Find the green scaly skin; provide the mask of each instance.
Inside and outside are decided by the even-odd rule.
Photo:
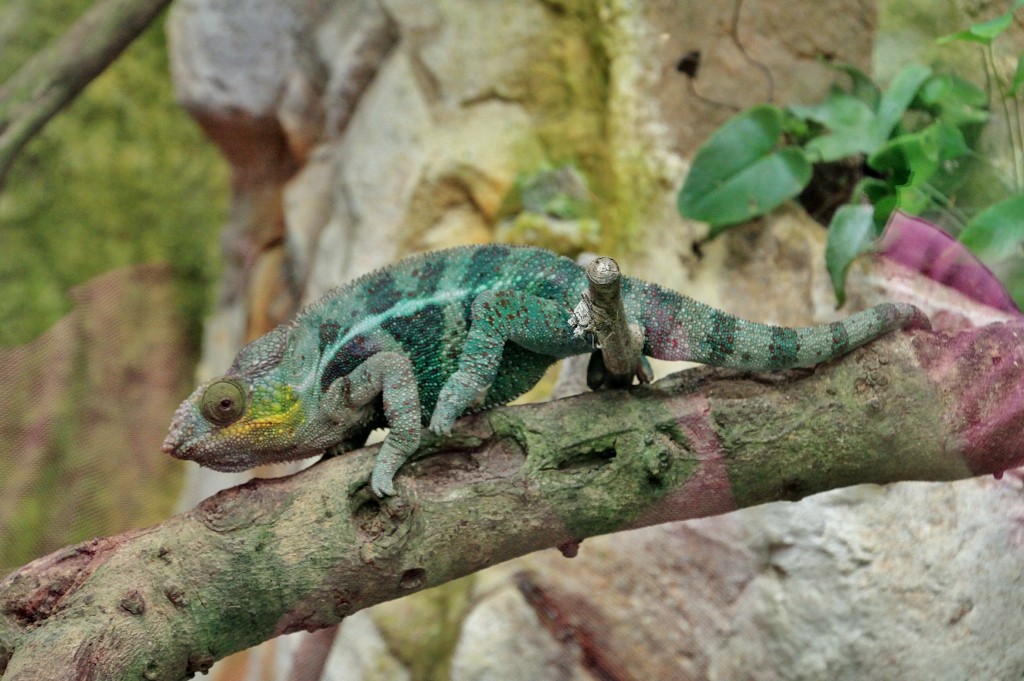
[[[393,476],[418,446],[423,425],[445,435],[462,413],[506,403],[530,389],[557,359],[593,352],[593,338],[576,336],[566,319],[588,285],[584,270],[567,258],[536,248],[488,245],[456,248],[413,257],[370,274],[330,292],[295,318],[242,349],[225,376],[198,387],[176,412],[162,451],[225,472],[360,447],[371,430],[386,426],[391,428],[377,457],[370,484],[377,495],[394,495]],[[651,283],[624,276],[621,290],[627,314],[645,333],[644,355],[660,359],[694,361],[711,365],[759,371],[815,366],[898,328],[928,328],[927,318],[911,304],[882,304],[833,324],[799,328],[776,327],[743,320]]]

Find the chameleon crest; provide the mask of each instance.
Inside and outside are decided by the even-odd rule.
[[[225,375],[198,387],[177,409],[162,451],[218,470],[231,471],[360,447],[372,429],[390,427],[376,461],[370,484],[377,495],[394,494],[393,477],[401,465],[418,448],[422,426],[445,435],[462,413],[506,403],[531,388],[555,360],[593,351],[592,338],[576,336],[566,318],[588,284],[583,269],[567,258],[536,248],[490,245],[454,248],[409,258],[331,291],[295,318],[242,349]],[[910,304],[882,304],[836,323],[800,328],[777,327],[743,320],[656,285],[625,276],[621,292],[629,321],[644,331],[644,356],[761,371],[814,366],[901,327],[928,327],[927,317]]]

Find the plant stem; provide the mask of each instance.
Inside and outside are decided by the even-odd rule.
[[[1017,141],[1012,143],[1016,152],[1017,158],[1024,159],[1024,129],[1022,129],[1020,116],[1021,114],[1019,100],[1015,94],[1012,98],[1013,106],[1013,123],[1017,133]],[[1017,191],[1019,192],[1022,188],[1018,184]]]
[[[1006,90],[997,72],[992,45],[988,44],[984,49],[986,60],[986,71],[991,71],[991,77],[995,84],[999,99],[1003,109],[1011,150],[1013,166],[1014,185],[1016,193],[1022,191],[1019,146],[1014,134],[1014,125],[1011,119],[1010,112],[1007,100]]]
[[[951,221],[955,223],[958,230],[963,230],[968,220],[966,215],[955,206],[948,196],[929,183],[925,183],[920,186],[930,196],[932,200],[943,212]]]

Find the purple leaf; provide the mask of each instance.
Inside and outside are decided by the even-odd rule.
[[[1024,316],[995,275],[956,239],[931,222],[896,210],[892,214],[878,243],[878,253],[958,291],[969,297],[982,303],[1016,316]]]

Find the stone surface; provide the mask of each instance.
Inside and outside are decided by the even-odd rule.
[[[822,60],[830,59],[869,70],[873,46],[872,33],[878,21],[875,3],[865,0],[851,2],[802,0],[782,4],[771,0],[747,0],[741,3],[708,3],[655,0],[644,3],[644,12],[657,39],[653,46],[657,77],[648,93],[657,98],[668,121],[671,138],[677,151],[688,158],[709,134],[740,109],[768,101],[780,104],[819,101],[836,77]],[[700,53],[700,68],[692,88],[678,68],[681,58],[695,51]]]
[[[366,612],[352,615],[341,626],[337,640],[326,665],[323,681],[411,681],[412,677],[402,664],[396,659],[389,649],[389,645],[375,625],[370,614]]]
[[[543,40],[551,20],[542,3],[476,2],[472,0],[454,0],[437,4],[439,11],[438,29],[432,39],[420,52],[420,58],[433,77],[437,93],[444,104],[454,109],[488,99],[523,102],[530,100],[531,63],[546,50]]]
[[[886,487],[864,486],[823,494],[794,504],[776,504],[717,517],[644,529],[585,541],[576,558],[568,560],[552,549],[506,564],[479,575],[475,603],[464,624],[454,670],[488,670],[464,678],[671,678],[736,680],[901,678],[912,679],[1017,678],[1024,666],[1024,650],[1017,642],[1016,612],[1020,604],[1021,520],[1024,516],[1021,478],[1007,475],[1003,480],[978,479],[949,484],[903,483]],[[532,668],[522,677],[500,661],[489,667],[494,651],[518,650],[533,663],[559,659],[551,672]]]
[[[537,679],[556,681],[590,681],[596,678],[581,667],[579,650],[569,641],[555,639],[513,584],[505,582],[481,596],[463,623],[463,634],[453,654],[451,680],[456,681],[526,681]]]
[[[418,83],[413,65],[405,54],[396,53],[383,64],[377,77],[364,94],[338,147],[338,171],[336,191],[340,191],[346,203],[344,214],[336,213],[328,229],[338,229],[346,234],[351,246],[343,256],[352,269],[348,276],[362,274],[400,256],[403,221],[423,166],[428,160],[427,149],[431,124],[428,102]],[[328,266],[336,255],[321,250],[322,258]]]

